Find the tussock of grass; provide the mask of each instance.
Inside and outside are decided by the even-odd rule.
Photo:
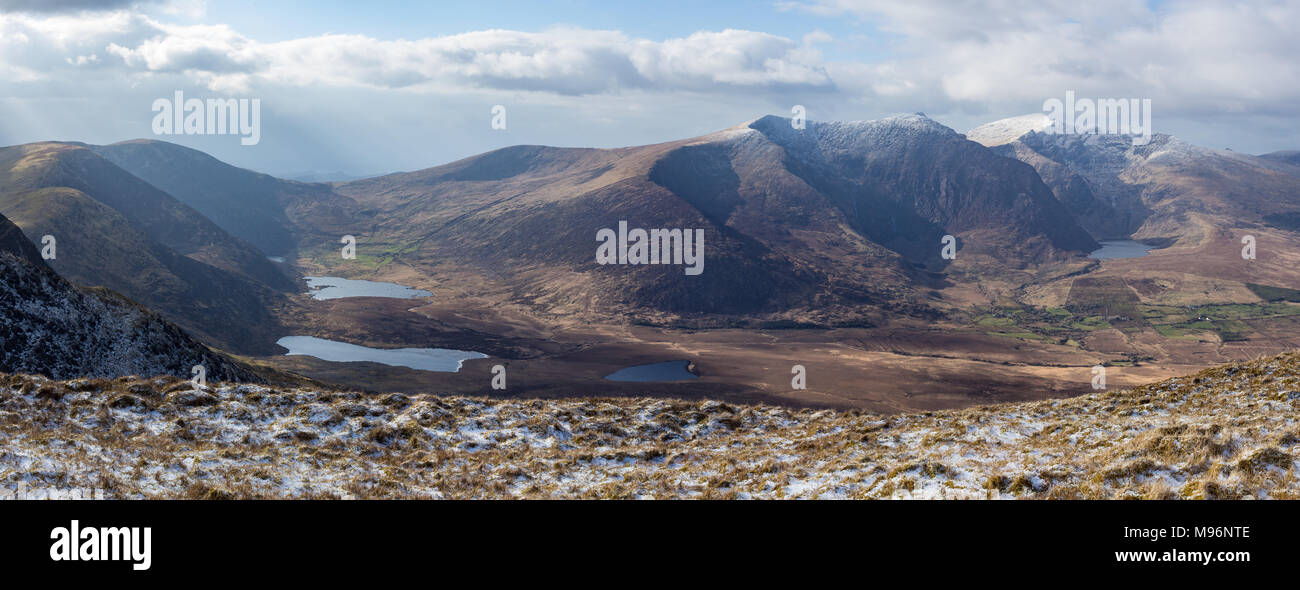
[[[1216,369],[1151,385],[1069,399],[891,416],[654,399],[503,400],[399,394],[372,396],[356,393],[227,384],[200,389],[175,378],[54,381],[27,375],[0,376],[0,496],[23,486],[32,494],[98,493],[111,498],[1141,498],[1300,498],[1295,454],[1300,453],[1300,352]]]

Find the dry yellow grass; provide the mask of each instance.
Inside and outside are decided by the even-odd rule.
[[[0,494],[125,498],[1300,498],[1295,452],[1300,439],[1300,352],[1215,369],[1138,388],[1068,399],[899,415],[642,399],[500,400],[451,396],[355,393],[226,384],[201,389],[173,378],[54,381],[32,376],[0,376]]]

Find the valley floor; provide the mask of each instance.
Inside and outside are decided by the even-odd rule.
[[[1300,449],[1300,352],[1217,368],[1141,387],[1074,398],[896,415],[650,399],[505,400],[396,394],[375,395],[229,384],[198,388],[174,378],[54,381],[28,376],[0,376],[0,495],[39,497],[178,498],[1252,498],[1300,498],[1296,454]]]

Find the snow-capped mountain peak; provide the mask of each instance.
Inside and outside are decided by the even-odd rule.
[[[981,125],[965,133],[967,138],[988,147],[992,147],[1009,143],[1029,133],[1037,131],[1041,132],[1053,125],[1052,119],[1043,113],[1034,113],[1015,117],[1006,118]]]

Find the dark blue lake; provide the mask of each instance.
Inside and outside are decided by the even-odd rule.
[[[691,380],[699,378],[688,371],[689,361],[677,360],[627,367],[619,370],[605,377],[606,380],[626,382],[665,382]]]

